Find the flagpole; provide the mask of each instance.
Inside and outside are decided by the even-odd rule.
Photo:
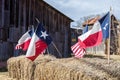
[[[50,54],[48,49],[47,47],[47,51],[48,55]]]
[[[32,29],[34,32],[34,26],[32,24]]]
[[[59,54],[59,55],[62,59],[62,55],[52,40],[52,43],[55,48]]]
[[[41,22],[37,19],[39,18],[35,18],[38,23],[39,23]]]
[[[109,18],[110,16],[109,25],[109,33],[108,46],[108,65],[110,62],[110,44],[111,32],[111,14],[112,8],[110,6],[110,12],[109,10],[110,13]]]

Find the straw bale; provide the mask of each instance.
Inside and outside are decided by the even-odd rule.
[[[53,61],[49,61],[49,62],[36,65],[36,68],[34,74],[35,72],[34,79],[37,80],[105,80],[103,79],[110,80],[119,80],[119,72],[115,73],[114,72],[114,76],[110,74],[109,73],[110,70],[112,66],[106,71],[106,67],[102,66],[102,65],[107,63],[107,60],[105,59],[99,59],[91,58],[94,60],[92,60],[89,58],[77,59],[73,58],[69,58],[67,59],[57,59]],[[120,69],[117,68],[115,72]],[[111,62],[112,63],[113,63],[112,59]],[[99,60],[101,61],[98,61]]]
[[[17,58],[15,57],[10,58],[7,62],[7,66],[9,74],[10,77],[13,78],[18,78],[19,79],[20,74],[17,73],[20,73],[19,64],[20,66],[20,60],[24,58],[24,56],[21,56]]]
[[[33,74],[34,68],[34,63],[30,60],[26,58],[24,57],[26,56],[18,56],[20,57],[15,57],[11,58],[7,61],[8,67],[9,76],[12,78],[16,78],[18,80],[31,80]]]
[[[33,62],[30,60],[26,58],[22,59],[20,61],[20,67],[19,67],[21,71],[20,76],[21,74],[21,80],[32,80],[33,79],[33,75],[35,66],[34,62]]]
[[[42,62],[47,61],[52,61],[56,59],[55,57],[49,54],[50,55],[40,55],[36,58],[34,62],[39,62],[39,61],[41,62],[44,61]]]
[[[50,61],[56,59],[56,58],[50,55],[47,55],[43,56],[45,55],[40,55],[34,62],[26,58],[25,57],[25,56],[14,57],[10,58],[7,62],[9,75],[11,78],[16,78],[18,80],[33,80],[34,70],[37,64],[49,62]]]
[[[57,71],[55,68],[60,66],[57,64],[55,64],[51,62],[45,62],[47,63],[43,63],[36,65],[35,73],[34,78],[34,80],[54,80],[54,78],[58,75],[54,75],[58,73],[56,73]],[[55,70],[56,70],[56,71],[55,72]],[[56,78],[56,80],[57,80],[57,79]]]
[[[45,66],[48,63],[57,59],[54,56],[51,55],[39,55],[38,58],[34,62],[36,66],[35,71],[34,71],[34,80],[53,80],[53,79],[51,79],[52,78],[50,74],[52,74],[53,70],[52,66],[49,67],[49,66]],[[44,69],[44,68],[50,68],[50,70],[52,72],[48,73],[49,71],[47,71],[47,69]],[[47,77],[45,77],[45,72],[47,72],[48,75],[47,75]],[[43,75],[44,75],[44,78]],[[48,77],[50,77],[48,78]],[[47,79],[46,78],[47,78]]]
[[[51,61],[57,60],[56,59],[54,56],[50,55],[39,55],[35,60],[35,62],[34,60],[35,65],[48,62]]]
[[[14,78],[17,78],[19,80],[120,80],[120,72],[119,74],[120,66],[120,62],[118,61],[110,60],[110,64],[108,66],[107,61],[107,59],[95,58],[84,58],[80,59],[72,58],[67,58],[57,59],[53,56],[49,55],[39,55],[37,59],[33,62],[30,60],[24,57],[14,57],[9,59],[8,62],[8,67],[9,75]]]

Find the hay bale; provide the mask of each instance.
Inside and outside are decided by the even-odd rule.
[[[77,70],[75,68],[67,66],[64,65],[54,61],[49,62],[40,64],[37,65],[35,71],[34,80],[78,80],[78,78],[81,74],[82,76],[82,71],[81,73],[77,73]],[[79,80],[81,80],[80,78]]]
[[[55,61],[51,61],[44,63],[43,63],[36,65],[35,71],[34,74],[35,72],[34,76],[34,80],[79,80],[75,78],[77,77],[76,76],[78,77],[78,74],[75,76],[75,75],[77,72],[77,70],[75,68],[71,67],[65,65],[65,64],[67,62],[62,60],[62,59],[56,59]],[[61,63],[60,61],[66,62],[65,63]]]
[[[59,65],[58,64],[54,64],[51,62],[45,62],[47,63],[43,63],[36,65],[36,68],[34,74],[35,72],[34,76],[34,80],[54,80],[56,72],[55,74],[55,71],[56,70],[55,67],[59,67]],[[56,78],[56,80],[57,80],[57,79]]]
[[[9,75],[11,78],[15,78],[20,79],[20,67],[19,69],[20,65],[20,60],[25,58],[23,57],[25,56],[21,56],[19,57],[15,58],[17,57],[13,57],[9,59],[8,59],[7,63],[7,67],[8,69]]]
[[[104,61],[104,60],[100,62],[98,63],[97,63],[98,61],[94,59],[93,60],[85,58],[83,59],[67,58],[69,59],[57,59],[53,61],[50,61],[45,63],[41,63],[37,65],[36,66],[34,73],[34,80],[99,80],[97,79],[102,80],[104,79],[109,80],[111,79],[112,80],[116,79],[119,80],[119,78],[112,77],[112,76],[107,73],[103,67],[100,67],[102,65],[102,63],[106,63],[106,61]],[[95,63],[94,63],[92,62],[96,62],[96,64],[97,64],[98,65],[94,65]],[[101,63],[100,66],[99,63]],[[98,66],[96,66],[99,65],[99,67]],[[118,75],[117,77],[119,77]]]
[[[107,59],[93,58],[81,58],[83,59],[69,58],[57,59],[53,56],[49,55],[39,55],[37,59],[33,62],[30,60],[22,56],[20,57],[14,57],[9,59],[8,62],[8,68],[9,74],[12,78],[16,78],[18,80],[99,80],[119,80],[120,78],[120,73],[118,72],[120,69],[120,62],[115,61],[111,60],[110,61],[110,65],[107,65]]]
[[[34,73],[34,80],[53,80],[50,74],[54,73],[53,72],[53,67],[52,66],[50,67],[48,66],[50,65],[46,66],[45,67],[46,64],[52,61],[55,61],[56,59],[54,56],[50,55],[39,55],[38,58],[33,62],[37,65],[36,66]],[[51,73],[46,73],[49,74],[45,76],[45,73],[47,72],[51,71],[49,72]],[[49,68],[47,67],[51,68],[48,70],[50,71],[47,71],[48,69],[45,68]]]
[[[20,76],[21,74],[21,80],[32,80],[33,78],[33,74],[35,66],[34,62],[33,62],[30,60],[26,58],[22,59],[20,61],[20,67],[19,67],[21,71]]]
[[[50,55],[39,55],[35,60],[35,62],[34,60],[35,65],[48,62],[51,61],[57,60],[56,59],[54,56]]]
[[[33,74],[34,68],[34,63],[30,60],[26,58],[24,57],[26,56],[21,56],[17,57],[14,57],[9,59],[7,62],[9,75],[11,78],[16,78],[18,80],[31,80]]]
[[[35,60],[34,62],[41,62],[48,61],[52,61],[56,59],[53,55],[39,55]]]
[[[50,55],[47,55],[43,56],[45,55],[40,55],[34,62],[28,59],[24,56],[14,57],[10,58],[7,62],[9,75],[11,78],[16,78],[18,80],[33,80],[34,76],[33,78],[34,72],[34,70],[37,64],[44,63],[51,61],[55,59],[56,59],[56,58]]]

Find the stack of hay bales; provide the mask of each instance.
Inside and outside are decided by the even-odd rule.
[[[107,64],[107,59],[91,58],[75,59],[77,58],[68,58],[56,59],[55,57],[48,55],[41,55],[33,62],[23,56],[17,57],[16,58],[14,57],[8,60],[8,66],[9,76],[18,80],[120,80],[120,75],[118,71],[120,70],[120,62],[116,62],[112,60],[110,60],[110,65]],[[113,72],[115,73],[112,73]]]

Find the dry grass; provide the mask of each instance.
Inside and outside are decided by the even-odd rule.
[[[120,56],[118,55],[110,55],[110,58],[115,60],[119,60],[120,62]]]
[[[8,72],[0,72],[0,80],[17,80],[12,78],[11,78],[8,76]]]

